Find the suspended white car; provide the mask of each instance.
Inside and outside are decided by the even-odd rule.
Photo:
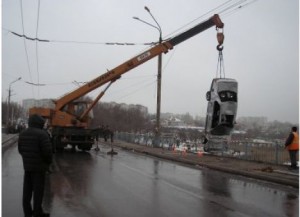
[[[237,106],[238,96],[237,98],[238,90],[238,84],[236,80],[227,78],[214,78],[211,85],[210,91],[207,92],[206,97],[208,101],[206,120],[205,132],[208,137],[213,136],[225,136],[230,135],[233,129],[235,123],[237,112]]]

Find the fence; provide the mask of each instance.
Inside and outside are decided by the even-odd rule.
[[[275,164],[289,164],[290,160],[288,151],[284,147],[283,141],[278,141],[266,143],[260,142],[238,141],[231,141],[225,149],[210,153],[213,154],[236,158],[253,161],[260,162]],[[131,133],[117,132],[115,135],[116,139],[130,143],[131,143],[149,146],[153,146],[154,140],[154,135],[149,133],[145,134],[135,133]],[[185,146],[190,148],[191,152],[202,151],[203,149],[203,145],[200,141],[190,142],[180,142],[175,138],[168,136],[162,136],[160,139],[160,143],[159,147],[165,148],[178,147],[179,149]]]

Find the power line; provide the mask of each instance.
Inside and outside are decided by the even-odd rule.
[[[95,42],[81,41],[77,41],[59,40],[43,39],[39,39],[36,33],[36,37],[35,38],[27,36],[27,35],[17,33],[6,28],[1,27],[3,28],[2,29],[16,36],[26,38],[24,39],[35,41],[43,42],[58,43],[82,44],[99,45],[110,45],[127,46],[144,45],[149,46],[157,44],[157,42],[149,42],[141,43],[123,42]]]
[[[38,50],[38,42],[36,39],[36,56],[37,72],[37,78],[38,84],[40,83],[39,72],[39,65]],[[36,38],[38,38],[38,34],[39,20],[40,4],[40,0],[38,0],[38,6],[37,21],[36,34]],[[40,92],[39,85],[38,88],[38,100],[39,98]]]
[[[42,83],[44,84],[39,83],[35,83],[27,81],[24,81],[25,83],[36,86],[54,86],[63,85],[67,85],[74,84],[74,82],[69,82],[55,83]]]
[[[228,6],[218,13],[221,14],[225,12],[227,12],[232,9],[235,10],[233,8],[237,7],[241,7],[241,5],[244,1],[245,2],[249,0],[240,0]]]
[[[249,0],[229,0],[224,3],[210,10],[206,13],[200,16],[189,22],[183,26],[179,28],[171,33],[165,36],[165,38],[175,37],[176,36],[175,33],[185,28],[186,28],[193,23],[200,20],[204,20],[205,17],[213,13],[215,13],[221,15],[228,15],[229,13],[232,14],[238,10],[242,8],[245,8],[245,6],[248,6],[258,0],[253,0],[249,2]]]
[[[229,16],[235,13],[239,10],[249,6],[250,5],[257,1],[258,0],[253,0],[249,2],[239,6],[232,10],[228,12],[223,14],[224,17]]]
[[[148,82],[141,87],[137,88],[134,90],[128,93],[127,94],[120,97],[117,99],[119,100],[134,94],[138,92],[139,91],[143,90],[147,87],[152,85],[156,83],[156,80],[150,82]]]
[[[163,68],[163,70],[164,72],[166,68],[170,62],[174,55],[177,48],[178,47],[175,47],[172,52],[169,58],[165,64]]]
[[[20,0],[21,10],[22,25],[23,35],[12,31],[5,28],[1,28],[7,31],[18,37],[22,37],[24,42],[24,46],[26,54],[28,68],[30,76],[30,80],[32,81],[31,71],[29,61],[28,53],[27,49],[26,40],[36,41],[36,51],[37,71],[38,81],[36,86],[41,86],[40,81],[39,74],[39,69],[38,48],[38,42],[66,43],[86,44],[99,45],[115,45],[119,46],[146,45],[154,45],[158,42],[144,43],[139,43],[117,42],[99,42],[77,41],[72,41],[54,40],[42,39],[38,38],[39,21],[40,15],[40,0],[38,0],[38,9],[37,16],[36,33],[35,38],[26,36],[25,33],[24,23],[23,12],[22,0]],[[219,10],[223,15],[223,13],[227,15],[247,6],[248,6],[258,0],[247,1],[249,0],[229,0],[224,3],[220,5],[209,11],[203,15],[193,20],[184,26],[175,31],[176,32],[196,21],[206,16],[214,11]],[[164,68],[166,68],[168,64],[172,58],[174,54],[173,52]],[[58,83],[56,84],[42,84],[45,85],[63,85],[67,83]],[[32,84],[34,82],[26,82]],[[168,35],[174,34],[174,32],[170,34]]]
[[[30,67],[28,53],[26,43],[25,37],[23,40],[24,41],[24,45],[26,56],[28,69],[30,77],[31,82],[32,81],[32,77]],[[20,0],[21,14],[22,27],[23,35],[25,34],[24,26],[23,15],[23,9],[22,0]],[[32,88],[32,93],[34,97],[33,87]]]
[[[38,87],[41,86],[46,86],[46,84],[34,83],[26,81],[24,82],[31,85],[38,86]]]
[[[29,40],[36,41],[45,42],[49,42],[51,41],[47,40],[37,38],[33,38],[26,36],[27,35],[17,33],[4,28],[1,28],[19,37],[22,37]]]
[[[213,9],[210,10],[204,14],[199,17],[196,18],[189,22],[183,26],[172,32],[165,37],[172,37],[170,36],[181,30],[185,28],[195,22],[203,18],[208,15],[209,15],[213,12],[220,8],[221,8],[225,5],[232,1],[233,0],[228,0],[228,1],[218,6]]]
[[[153,77],[157,76],[153,74],[151,75],[142,75],[136,76],[126,77],[122,77],[122,80],[126,80],[137,79],[149,77]]]
[[[156,42],[139,43],[125,42],[94,42],[82,41],[78,41],[56,40],[49,40],[49,42],[58,43],[66,43],[83,44],[100,45],[111,45],[126,46],[143,45],[147,45],[147,46],[156,44]]]

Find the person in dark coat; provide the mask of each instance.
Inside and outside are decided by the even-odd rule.
[[[104,128],[104,133],[103,131],[104,137],[104,141],[107,142],[107,141],[110,136],[111,132],[108,125]]]
[[[47,133],[43,128],[45,121],[41,116],[35,114],[29,117],[28,125],[29,127],[20,133],[18,141],[18,150],[22,157],[24,170],[23,195],[23,208],[25,217],[46,217],[50,215],[46,213],[45,214],[42,208],[43,194],[44,196],[45,177],[46,173],[49,169],[49,167],[52,161],[52,152],[51,143],[49,137]],[[33,209],[31,203],[32,197],[33,195]]]

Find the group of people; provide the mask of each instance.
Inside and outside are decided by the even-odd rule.
[[[24,170],[23,193],[22,203],[25,217],[47,217],[51,215],[49,213],[45,213],[42,207],[46,174],[52,162],[52,148],[49,136],[43,128],[46,121],[39,115],[33,115],[29,117],[28,128],[22,131],[19,136],[18,145],[18,150],[22,157]],[[299,136],[297,131],[297,127],[293,127],[286,141],[285,146],[289,152],[291,163],[290,169],[298,169],[297,162],[297,155],[299,148]],[[104,129],[105,135],[104,139],[107,140],[109,135],[113,137],[108,128]],[[33,198],[33,208],[31,204]]]

